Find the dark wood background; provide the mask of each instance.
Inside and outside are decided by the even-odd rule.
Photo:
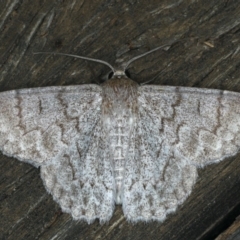
[[[99,0],[95,1],[73,0],[34,0],[0,0],[0,91],[32,87],[92,83],[103,80],[110,71],[105,66],[71,58],[49,55],[33,55],[37,51],[48,51],[70,53],[102,59],[113,64],[117,61],[126,61],[131,58],[163,44],[170,44],[176,41],[170,48],[158,51],[136,62],[129,67],[130,77],[140,83],[150,80],[155,84],[212,88],[236,91],[240,93],[240,2],[235,0],[147,0]],[[125,220],[120,206],[116,207],[113,217],[108,224],[102,225],[97,221],[90,225],[84,222],[73,221],[69,214],[62,213],[60,208],[45,191],[40,177],[39,170],[30,165],[0,154],[0,239],[56,239],[129,239],[133,240],[142,239],[164,240],[181,239],[213,239],[231,224],[240,213],[240,154],[217,164],[199,170],[199,177],[191,195],[182,206],[162,223],[155,222],[132,224]]]

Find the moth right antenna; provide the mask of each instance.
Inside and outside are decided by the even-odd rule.
[[[164,44],[166,45],[162,45],[149,51],[135,57],[131,59],[126,63],[123,65],[124,71],[125,71],[130,64],[138,59],[143,57],[162,48],[173,45],[171,44]]]

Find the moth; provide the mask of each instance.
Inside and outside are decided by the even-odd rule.
[[[6,155],[31,164],[41,169],[41,177],[47,191],[61,207],[62,211],[70,214],[76,220],[84,220],[91,224],[96,218],[102,223],[108,222],[113,214],[115,204],[122,204],[123,212],[126,218],[131,222],[156,220],[163,221],[169,213],[174,212],[179,205],[183,203],[190,194],[198,176],[197,169],[222,160],[237,153],[240,147],[240,93],[218,90],[151,85],[140,85],[127,77],[125,71],[128,65],[140,57],[157,50],[163,46],[134,58],[126,63],[122,69],[115,69],[108,63],[100,60],[68,54],[62,54],[105,64],[111,68],[114,76],[101,85],[91,84],[75,86],[46,87],[8,91],[0,93],[0,150]]]

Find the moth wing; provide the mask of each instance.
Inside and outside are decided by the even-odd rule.
[[[114,180],[112,176],[108,158],[109,153],[104,138],[104,133],[102,130],[101,111],[102,97],[102,89],[96,85],[82,85],[80,86],[58,87],[51,87],[11,91],[0,93],[0,150],[6,155],[17,158],[21,161],[27,162],[37,167],[41,166],[41,176],[47,190],[60,205],[63,211],[72,214],[73,218],[78,219],[84,219],[90,223],[97,217],[102,222],[108,221],[112,215],[114,203],[113,197],[114,191]]]
[[[178,87],[170,87],[150,85],[139,87],[138,105],[139,109],[139,114],[135,124],[135,130],[130,140],[128,161],[126,162],[125,177],[123,188],[123,207],[124,213],[128,220],[133,221],[143,220],[144,221],[154,220],[163,221],[169,213],[174,212],[178,205],[182,204],[191,192],[197,177],[197,168],[206,166],[205,165],[218,162],[229,156],[235,155],[239,151],[240,145],[240,94],[232,92],[216,90]]]

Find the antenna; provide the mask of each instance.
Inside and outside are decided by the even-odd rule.
[[[77,58],[90,61],[95,62],[96,62],[106,65],[114,72],[115,72],[115,70],[113,66],[107,62],[99,59],[97,59],[81,56],[76,55],[72,54],[59,53],[51,52],[34,52],[34,54],[51,54],[64,56],[68,56]]]
[[[68,56],[81,59],[86,60],[103,64],[107,66],[111,69],[113,73],[117,75],[121,75],[124,74],[127,68],[130,64],[138,59],[143,57],[162,48],[169,46],[171,46],[171,44],[164,44],[166,45],[162,45],[149,51],[135,57],[131,59],[127,62],[123,64],[123,71],[121,70],[115,69],[112,65],[105,61],[93,58],[92,58],[81,56],[76,55],[72,54],[61,53],[49,52],[35,52],[32,54],[51,54],[64,56]]]
[[[171,46],[171,44],[164,44],[166,45],[162,45],[149,51],[135,57],[129,60],[128,62],[123,65],[124,70],[125,72],[127,68],[130,64],[138,59],[143,57],[162,48],[169,46]]]

